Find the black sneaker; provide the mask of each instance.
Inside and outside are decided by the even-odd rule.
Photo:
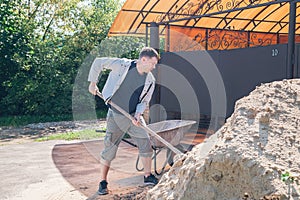
[[[153,175],[151,174],[147,177],[144,176],[144,184],[147,185],[156,185],[158,183],[158,179]]]
[[[100,195],[104,195],[108,194],[107,184],[108,186],[108,184],[106,180],[104,180],[100,182],[99,185],[98,194]]]

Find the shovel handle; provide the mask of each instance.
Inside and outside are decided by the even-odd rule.
[[[182,152],[180,151],[156,133],[147,126],[143,118],[141,117],[140,121],[142,126],[140,127],[142,128],[151,135],[168,147],[168,148],[176,154],[182,154]],[[128,113],[120,107],[110,100],[109,101],[108,103],[122,114],[126,117],[131,120],[135,120],[135,118],[133,117]],[[98,91],[97,92],[97,97],[98,95],[101,99],[105,100],[102,94]]]
[[[135,120],[136,119],[120,107],[110,100],[109,99],[108,103],[122,114],[126,117],[131,120]],[[105,101],[105,100],[102,94],[98,91],[97,92],[97,96],[98,96]]]

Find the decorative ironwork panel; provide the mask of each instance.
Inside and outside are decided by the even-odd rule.
[[[192,28],[188,28],[176,26],[171,26],[168,35],[170,36],[169,41],[170,41],[169,48],[170,51],[188,51],[201,50],[205,50],[206,48],[206,38],[205,40],[206,34],[206,29]]]
[[[236,31],[220,30],[216,29],[214,30],[210,30],[207,39],[208,47],[207,45],[207,50],[221,50],[239,48],[246,48],[248,45],[248,33],[246,32],[240,31]]]
[[[250,47],[261,46],[265,46],[275,44],[279,43],[278,42],[278,34],[264,33],[249,32],[250,35],[249,40],[249,45]]]
[[[169,48],[170,51],[183,51],[206,50],[226,50],[231,49],[253,47],[260,46],[264,46],[281,43],[287,43],[287,37],[285,40],[285,36],[273,33],[262,33],[245,31],[231,30],[212,29],[196,28],[189,28],[177,26],[170,26],[169,41],[170,41]],[[300,40],[300,35],[295,37]]]

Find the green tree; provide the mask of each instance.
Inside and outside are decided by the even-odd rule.
[[[8,0],[2,0],[0,7],[0,64],[1,68],[0,73],[0,103],[8,95],[11,88],[16,86],[9,80],[13,77],[20,72],[28,69],[28,65],[24,62],[21,66],[22,60],[27,59],[31,56],[32,52],[31,42],[30,41],[32,37],[33,27],[27,22],[26,18],[26,14],[23,9],[20,9],[23,5],[21,1],[17,0],[12,1]],[[6,105],[2,103],[0,107],[0,115],[4,115],[6,111]]]
[[[1,0],[0,7],[0,90],[0,116],[11,116],[30,115],[41,116],[46,115],[55,117],[72,114],[72,103],[78,102],[76,109],[89,112],[94,100],[87,90],[87,76],[91,63],[96,56],[126,57],[136,59],[145,42],[143,38],[125,37],[105,37],[121,5],[119,0],[69,0],[65,1],[57,0]],[[102,100],[98,99],[96,105],[98,109],[106,109]],[[102,87],[107,74],[104,74],[98,86]],[[81,84],[74,86],[76,76]]]
[[[1,96],[1,115],[51,115],[70,114],[72,109],[72,87],[77,71],[87,54],[105,38],[112,22],[120,6],[119,1],[109,0],[95,0],[87,1],[71,0],[67,1],[53,0],[33,0],[31,1],[5,0],[1,5],[1,31],[4,26],[8,31],[1,35],[1,61],[4,60],[0,67],[5,70],[1,75],[2,89],[3,93]],[[16,34],[21,42],[15,42],[15,36]]]

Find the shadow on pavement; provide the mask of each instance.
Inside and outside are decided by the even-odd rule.
[[[116,158],[112,163],[108,180],[109,184],[108,186],[110,193],[109,195],[101,196],[97,195],[97,193],[100,175],[100,154],[99,154],[103,147],[103,140],[95,140],[93,141],[82,142],[70,144],[59,144],[55,145],[52,151],[52,158],[57,168],[65,179],[77,190],[84,194],[89,199],[114,199],[119,194],[128,192],[143,184],[143,172],[138,172],[135,168],[135,164],[138,153],[137,149],[125,143],[121,143]]]

